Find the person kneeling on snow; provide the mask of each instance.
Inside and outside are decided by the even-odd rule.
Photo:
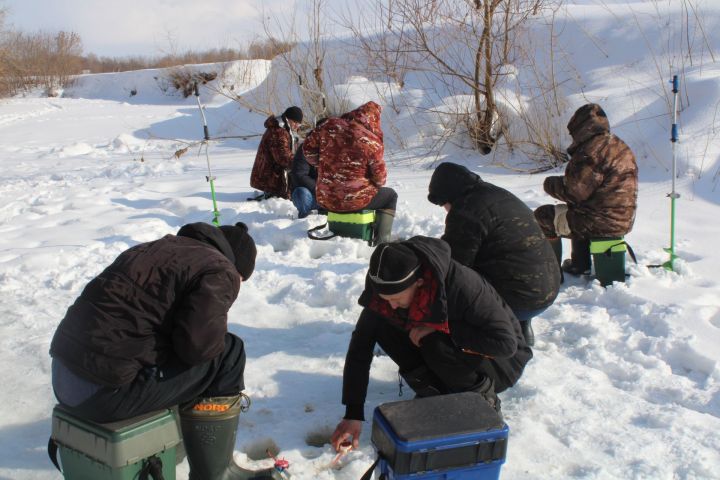
[[[534,336],[530,320],[552,305],[559,292],[561,274],[553,250],[534,218],[533,213],[520,199],[508,191],[485,181],[465,167],[454,163],[444,162],[436,168],[430,181],[428,199],[432,203],[444,207],[448,213],[445,222],[445,232],[441,238],[450,245],[453,259],[472,268],[485,277],[509,305],[520,322],[526,341],[530,346],[534,346]]]
[[[288,177],[291,191],[291,198],[292,202],[298,211],[298,219],[306,218],[312,210],[318,210],[319,213],[325,213],[324,209],[319,208],[316,199],[317,168],[309,164],[306,159],[302,148],[297,148]],[[316,123],[316,128],[323,124],[328,118],[321,118]],[[308,136],[313,132],[311,131]]]
[[[331,441],[336,451],[348,438],[356,448],[361,431],[370,370],[376,343],[399,366],[400,374],[419,397],[473,391],[482,395],[499,412],[500,402],[496,394],[513,386],[519,379],[525,366],[533,355],[522,335],[519,321],[494,288],[477,272],[452,260],[448,244],[439,239],[417,236],[405,241],[379,244],[371,256],[365,289],[358,301],[364,307],[351,338],[344,365],[342,402],[346,408],[346,414],[333,433]]]
[[[297,131],[303,120],[303,112],[299,107],[293,106],[286,109],[281,116],[269,116],[264,123],[266,130],[261,139],[251,173],[250,182],[252,188],[265,192],[249,200],[263,200],[268,198],[277,197],[286,199],[290,198],[290,194],[287,177],[299,139]]]
[[[387,172],[384,157],[383,133],[381,127],[381,107],[374,102],[369,102],[337,118],[330,118],[307,136],[302,148],[308,163],[318,169],[316,192],[318,206],[332,212],[346,213],[367,210],[375,210],[376,222],[374,244],[389,240],[391,233],[398,197],[395,190],[385,186]]]
[[[243,340],[227,331],[227,315],[240,290],[241,283],[248,280],[254,269],[257,248],[244,223],[218,227],[203,223],[192,223],[182,227],[177,234],[137,245],[120,254],[112,264],[87,284],[58,326],[51,343],[53,389],[60,404],[78,417],[101,423],[118,421],[160,409],[180,406],[181,425],[192,479],[215,480],[228,471],[240,469],[231,461],[240,411],[243,407],[244,371],[246,359]],[[208,419],[213,420],[213,434],[220,440],[205,445],[203,425]]]
[[[542,205],[535,210],[534,214],[541,228],[552,244],[559,262],[562,257],[561,237],[570,238],[572,243],[571,258],[562,263],[562,270],[572,275],[588,274],[591,267],[590,240],[594,238],[608,238],[621,237],[629,233],[634,222],[637,203],[638,173],[635,157],[630,148],[618,137],[610,133],[609,121],[603,109],[598,104],[586,104],[575,112],[567,126],[573,142],[567,150],[571,157],[563,176],[552,176],[545,179],[543,188],[550,196],[566,203],[555,205]]]

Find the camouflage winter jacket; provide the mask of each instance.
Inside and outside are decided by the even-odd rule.
[[[285,121],[280,117],[269,116],[264,123],[266,130],[262,137],[256,156],[251,175],[250,183],[252,187],[263,192],[285,198],[289,198],[289,191],[286,171],[290,168],[293,157],[293,136],[286,127]]]
[[[603,110],[597,104],[587,104],[576,111],[568,124],[568,129],[574,141],[567,150],[571,157],[564,175],[545,178],[544,189],[549,195],[568,204],[567,221],[573,234],[583,238],[623,236],[632,229],[636,210],[638,181],[638,171],[634,155],[630,149],[621,139],[610,133],[608,120]]]
[[[317,201],[320,206],[334,212],[347,212],[360,210],[366,206],[376,194],[379,188],[385,184],[387,172],[383,157],[384,151],[382,131],[380,125],[381,107],[373,102],[369,102],[339,118],[330,118],[307,137],[303,145],[303,151],[308,163],[317,167],[318,173],[316,188]]]

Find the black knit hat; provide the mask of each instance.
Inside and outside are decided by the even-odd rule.
[[[420,260],[412,249],[400,243],[380,243],[371,255],[368,276],[371,284],[377,294],[392,295],[408,288],[419,278]]]
[[[288,120],[292,120],[298,123],[301,123],[303,119],[303,112],[299,107],[295,106],[290,106],[292,107],[287,108],[282,115],[282,117]]]
[[[237,222],[235,226],[225,225],[219,227],[231,246],[233,254],[235,257],[235,266],[245,282],[249,279],[254,270],[256,255],[256,247],[253,239],[247,232],[247,226],[241,222]]]
[[[480,181],[480,177],[465,167],[451,162],[443,162],[434,171],[430,181],[428,199],[432,203],[441,206],[452,202],[464,194],[467,190],[475,185]]]

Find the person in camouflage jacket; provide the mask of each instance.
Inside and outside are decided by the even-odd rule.
[[[250,183],[252,187],[265,193],[259,199],[274,197],[289,198],[290,194],[287,177],[287,172],[290,168],[297,143],[297,129],[301,123],[303,117],[302,110],[297,107],[289,107],[280,117],[272,116],[268,117],[264,123],[266,130],[262,137],[256,156],[251,174]]]
[[[318,171],[316,190],[317,201],[319,205],[333,212],[351,212],[365,209],[386,182],[387,173],[384,157],[383,135],[380,125],[381,106],[373,102],[369,102],[337,118],[331,118],[307,137],[302,148],[308,163],[317,167]]]
[[[383,133],[381,129],[381,106],[371,101],[337,118],[330,118],[307,137],[302,147],[308,163],[317,168],[316,199],[319,206],[331,212],[356,212],[364,209],[376,211],[375,243],[389,240],[397,202],[397,193],[392,189],[384,186],[387,175],[386,165],[384,159]]]
[[[569,122],[567,127],[573,142],[567,150],[571,157],[563,176],[552,176],[545,179],[543,188],[550,196],[566,203],[557,205],[544,205],[535,210],[534,214],[545,235],[550,239],[559,258],[561,254],[560,237],[572,238],[572,259],[562,263],[563,270],[572,274],[580,274],[590,269],[589,241],[593,238],[607,238],[623,236],[631,231],[636,212],[638,180],[638,170],[634,154],[622,140],[610,132],[609,122],[603,109],[598,104],[586,104],[578,109]]]

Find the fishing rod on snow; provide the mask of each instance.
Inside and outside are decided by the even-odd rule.
[[[200,146],[205,145],[205,153],[208,171],[206,178],[210,185],[211,195],[213,206],[213,218],[212,223],[216,226],[220,226],[219,218],[220,214],[218,210],[214,185],[214,181],[216,178],[212,173],[209,157],[209,152],[208,154],[210,136],[204,109],[200,101],[199,88],[198,83],[194,82],[194,94],[200,111],[203,124],[203,130],[204,138]]]

